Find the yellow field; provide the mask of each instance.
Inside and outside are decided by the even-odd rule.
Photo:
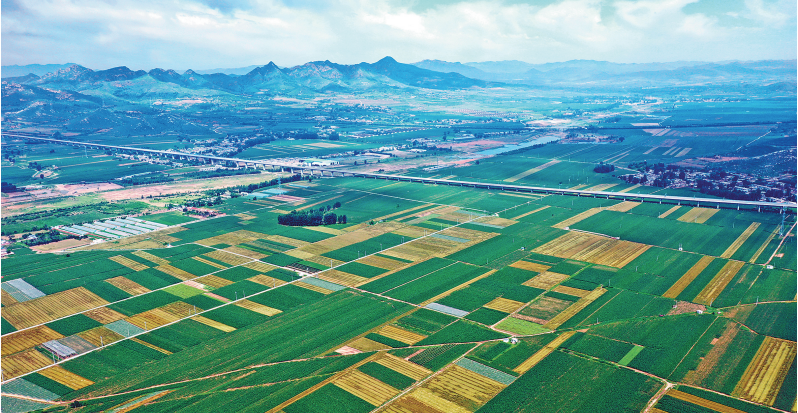
[[[236,245],[253,241],[260,239],[266,239],[270,235],[244,230],[240,230],[228,233],[197,241],[195,242],[201,245],[208,246],[220,244]]]
[[[160,265],[154,268],[157,270],[173,276],[182,280],[183,281],[191,279],[196,278],[196,276],[188,272],[178,268],[172,266],[168,264]]]
[[[372,377],[355,369],[348,372],[333,382],[334,385],[363,400],[374,406],[379,406],[389,400],[401,391]]]
[[[373,225],[358,226],[358,228],[350,232],[337,236],[316,242],[312,244],[304,243],[308,246],[300,249],[315,254],[327,252],[355,244],[397,229],[405,224],[390,222],[384,222]],[[275,241],[291,245],[290,243],[274,239]]]
[[[722,413],[744,413],[746,412],[725,405],[695,396],[691,394],[679,391],[679,390],[672,389],[667,392],[667,395],[686,402],[700,406]]]
[[[123,336],[103,326],[101,326],[76,334],[80,337],[98,347],[102,345],[106,345],[124,338]]]
[[[506,387],[506,386],[493,380],[456,365],[452,365],[441,374],[434,377],[423,386],[434,393],[465,408],[469,408],[476,404],[477,406],[485,403]]]
[[[234,305],[268,316],[273,316],[282,312],[281,310],[273,308],[245,299],[238,302]]]
[[[519,365],[513,371],[521,374],[525,373],[551,353],[568,339],[576,333],[575,331],[569,331],[562,334],[556,338]]]
[[[28,301],[18,303],[2,308],[2,316],[17,329],[21,329],[44,323],[63,317],[108,304],[109,303],[83,287],[76,288],[48,295]]]
[[[484,305],[483,307],[506,313],[512,313],[523,307],[526,303],[499,297]]]
[[[385,356],[376,361],[378,363],[388,368],[413,379],[417,381],[426,377],[433,372],[416,364],[389,354],[385,352]]]
[[[587,191],[605,191],[609,189],[618,185],[619,184],[613,184],[609,183],[611,184],[600,184],[590,187],[584,189]]]
[[[606,292],[606,288],[598,287],[585,296],[581,298],[576,302],[547,322],[544,326],[553,330],[557,328]]]
[[[207,318],[202,316],[195,316],[190,319],[225,332],[231,332],[236,330],[236,328]]]
[[[122,276],[111,278],[104,281],[124,291],[129,294],[133,295],[137,295],[145,293],[150,291],[150,290],[133,281],[126,278]]]
[[[590,217],[602,211],[602,208],[592,208],[582,212],[559,223],[553,225],[554,228],[563,229]]]
[[[675,283],[663,294],[663,297],[668,298],[675,298],[709,265],[715,258],[708,256],[704,256],[695,264]]]
[[[364,258],[356,261],[357,262],[375,267],[380,268],[387,270],[394,270],[402,268],[409,265],[409,264],[401,261],[395,260],[385,257],[375,255],[371,255]]]
[[[546,209],[550,207],[549,206],[546,206],[539,208],[529,212],[513,217],[512,219],[517,220],[524,217]]]
[[[565,280],[569,278],[569,275],[546,271],[538,275],[523,283],[522,285],[547,290]]]
[[[499,217],[493,217],[489,216],[487,217],[480,218],[475,222],[479,222],[487,224],[499,226],[504,228],[508,227],[517,223],[518,221],[513,220]]]
[[[728,261],[701,292],[696,297],[693,301],[696,303],[701,304],[710,305],[718,296],[739,271],[745,263],[737,261]]]
[[[2,306],[8,306],[17,303],[18,301],[6,291],[4,290],[0,290],[0,303],[2,303]]]
[[[332,259],[322,256],[316,255],[312,255],[306,258],[303,258],[304,260],[318,264],[324,267],[330,267],[331,262],[334,265],[332,266],[344,264],[344,262],[342,261]],[[298,251],[297,249],[293,251]]]
[[[39,374],[55,381],[74,390],[77,390],[88,386],[94,383],[94,382],[67,370],[59,365],[57,365],[40,371]]]
[[[6,380],[22,375],[54,363],[53,361],[43,354],[34,349],[29,349],[18,353],[3,357],[2,364],[2,369],[3,379]]]
[[[302,249],[292,249],[294,250],[289,250],[285,252],[285,254],[290,256],[304,260],[317,256],[316,254],[307,251]]]
[[[213,275],[207,275],[193,280],[204,285],[214,288],[220,288],[228,285],[233,284],[233,282],[223,278]]]
[[[412,345],[422,340],[428,336],[419,334],[399,328],[395,326],[391,325],[386,325],[380,329],[377,333],[384,336],[404,343],[410,345]]]
[[[272,270],[278,268],[278,267],[258,261],[253,261],[255,262],[250,262],[243,265],[243,267],[255,270],[255,271],[264,272],[264,273]]]
[[[618,191],[617,192],[623,193],[630,192],[634,190],[635,190],[641,186],[640,184],[636,184]]]
[[[454,365],[448,368],[439,375],[431,379],[422,386],[397,399],[385,408],[384,412],[406,413],[411,412],[425,413],[432,412],[472,413],[505,388],[507,386],[458,366]]]
[[[300,281],[293,284],[295,285],[295,286],[318,292],[326,295],[332,293],[333,291],[314,285]]]
[[[5,356],[34,347],[45,342],[62,338],[65,336],[45,326],[39,326],[26,330],[12,333],[2,338],[2,346],[0,346],[0,355]]]
[[[738,250],[753,233],[761,224],[758,222],[752,222],[740,236],[719,256],[722,258],[731,258],[734,253]]]
[[[145,265],[123,256],[119,255],[120,256],[113,256],[109,258],[111,260],[120,264],[136,271],[140,271],[150,268]]]
[[[541,273],[551,268],[551,266],[521,260],[514,263],[510,264],[510,267],[512,267],[534,272]]]
[[[250,258],[237,255],[227,252],[218,250],[203,254],[203,255],[221,262],[234,266],[243,264],[252,261]]]
[[[364,352],[368,352],[372,351],[390,349],[391,347],[381,343],[368,339],[364,337],[361,337],[347,344],[347,346],[351,347]]]
[[[588,295],[591,291],[560,285],[554,288],[553,291],[564,294],[580,297],[584,297]]]
[[[254,251],[244,248],[236,246],[232,246],[223,249],[222,251],[245,256],[254,259],[258,259],[265,258],[267,255]]]
[[[265,239],[272,241],[291,246],[298,248],[303,246],[310,245],[310,243],[305,241],[295,239],[279,235],[270,235]]]
[[[141,328],[150,329],[174,322],[182,318],[190,316],[194,311],[194,306],[180,301],[177,301],[133,316],[126,319],[129,322]],[[197,308],[196,311],[201,311],[201,308]]]
[[[125,315],[122,314],[106,307],[103,307],[88,311],[83,314],[103,324],[108,324],[115,321],[125,318]]]
[[[776,227],[764,242],[757,250],[752,257],[747,261],[754,264],[759,257],[764,251],[773,239],[778,233],[778,227]]]
[[[665,218],[673,213],[680,208],[682,207],[680,206],[673,206],[673,207],[663,213],[658,216],[658,218]]]
[[[418,206],[409,208],[401,211],[382,216],[375,218],[374,217],[374,221],[381,221],[401,215],[408,214],[419,209],[426,208],[432,206],[432,204],[423,204]]]
[[[271,277],[267,276],[264,274],[258,274],[258,275],[248,278],[248,280],[256,283],[270,287],[274,287],[286,284],[286,281]]]
[[[770,337],[766,337],[762,344],[732,393],[732,396],[755,402],[772,406],[792,363],[796,356],[796,342]]]
[[[639,205],[640,205],[640,202],[626,201],[616,204],[606,208],[606,210],[620,212],[627,212]]]
[[[138,343],[157,351],[167,355],[169,355],[173,353],[169,351],[161,348],[152,344],[139,339],[140,338],[133,337],[131,340]]]
[[[397,399],[381,411],[385,413],[467,413],[471,413],[474,411],[465,408],[452,401],[446,399],[424,387],[420,387],[413,390],[408,394]]]
[[[195,257],[197,256],[191,258],[197,261],[198,261],[207,265],[209,265],[218,269],[224,269],[228,268],[228,267],[218,263],[205,259],[201,257]]]
[[[627,241],[623,241],[591,234],[576,232],[569,232],[533,250],[533,252],[563,258],[579,260],[612,267],[620,268],[626,265],[647,250],[651,246]]]
[[[720,210],[716,209],[704,208],[698,207],[691,208],[687,213],[677,218],[678,221],[687,222],[691,222],[703,224],[716,213]]]
[[[544,164],[520,173],[504,180],[506,182],[515,182],[526,177],[542,170],[548,167],[556,164],[560,162],[559,160],[553,160]]]
[[[358,368],[364,364],[374,361],[381,357],[382,353],[378,353],[356,363],[345,370],[337,373],[331,377],[320,382],[283,402],[267,411],[267,413],[273,413],[282,412],[282,409],[300,399],[347,374],[348,372]]]
[[[169,264],[169,261],[149,253],[142,251],[133,251],[132,254],[139,257],[159,265]]]

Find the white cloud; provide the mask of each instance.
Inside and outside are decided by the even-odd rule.
[[[723,27],[721,18],[737,10],[718,8],[717,13],[685,13],[684,8],[697,0],[560,0],[544,6],[525,4],[506,5],[495,1],[464,1],[415,11],[388,0],[337,0],[317,6],[303,1],[302,7],[290,7],[276,0],[237,3],[212,1],[178,0],[167,2],[152,0],[16,0],[22,7],[2,15],[2,64],[55,63],[74,61],[98,69],[121,65],[137,68],[167,67],[175,69],[229,67],[264,64],[270,60],[284,66],[325,59],[342,63],[373,62],[388,54],[406,63],[430,58],[465,62],[469,61],[513,59],[537,62],[588,59],[617,61],[710,60],[776,58],[796,58],[795,1],[746,0],[747,14],[739,17],[754,23],[744,28]]]

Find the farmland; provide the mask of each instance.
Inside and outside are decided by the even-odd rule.
[[[169,227],[49,254],[22,250],[3,259],[2,324],[3,406],[28,403],[28,397],[53,403],[78,401],[83,406],[74,411],[176,412],[235,410],[273,412],[642,411],[651,401],[660,411],[702,411],[720,406],[791,410],[795,402],[795,279],[793,214],[780,235],[781,215],[757,212],[335,176],[282,183],[281,189],[257,188],[254,197],[219,193],[219,202],[196,210],[165,208],[199,195],[109,204],[93,213],[84,206],[47,218],[48,225],[72,224],[147,212],[146,219]],[[615,131],[626,136],[623,146],[555,144],[429,171],[414,164],[406,169],[417,175],[597,190],[655,192],[593,171],[593,162],[642,159],[649,136],[638,130]],[[325,156],[342,148],[361,150],[375,146],[372,139],[319,145],[316,140],[274,141],[241,152],[261,159],[275,156]],[[277,217],[294,211],[324,211],[347,216],[347,221],[322,226],[291,227],[278,224]],[[59,173],[48,180],[68,181],[74,168],[84,168],[79,153],[67,152]],[[109,166],[108,177],[129,173],[130,168],[109,155],[92,158]],[[195,174],[196,166],[152,168],[158,173]],[[379,168],[403,168],[408,159],[381,158]],[[32,226],[33,214],[9,223],[19,230]],[[34,405],[47,411],[70,411],[65,405]],[[17,183],[36,179],[12,169]],[[697,140],[689,147],[698,154],[709,150]],[[47,159],[38,147],[26,155],[33,159]],[[241,175],[244,183],[258,174]]]

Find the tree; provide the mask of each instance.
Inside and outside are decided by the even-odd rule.
[[[615,169],[614,165],[609,164],[605,164],[602,162],[595,167],[594,168],[594,172],[599,173],[608,173],[614,171]]]
[[[329,213],[324,215],[324,225],[331,225],[336,224],[337,220],[337,215],[334,213]]]
[[[338,223],[341,224],[346,224],[347,222],[347,216],[345,215],[342,215],[338,216]]]

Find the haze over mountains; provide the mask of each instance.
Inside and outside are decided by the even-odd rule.
[[[681,62],[626,64],[586,60],[575,60],[557,63],[533,64],[517,61],[460,63],[435,60],[426,60],[412,64],[399,63],[389,56],[377,62],[344,65],[326,61],[316,61],[289,68],[281,68],[272,62],[264,66],[200,71],[188,70],[181,74],[173,70],[156,68],[149,71],[140,70],[134,71],[124,66],[96,71],[77,65],[50,65],[2,66],[3,82],[76,91],[100,88],[104,82],[126,82],[125,88],[145,88],[138,93],[178,91],[173,88],[205,89],[236,93],[290,93],[304,90],[320,92],[415,88],[440,89],[457,89],[495,87],[554,87],[571,88],[658,87],[746,82],[763,86],[774,83],[788,83],[784,86],[794,88],[796,77],[796,60],[710,63],[704,62]]]

